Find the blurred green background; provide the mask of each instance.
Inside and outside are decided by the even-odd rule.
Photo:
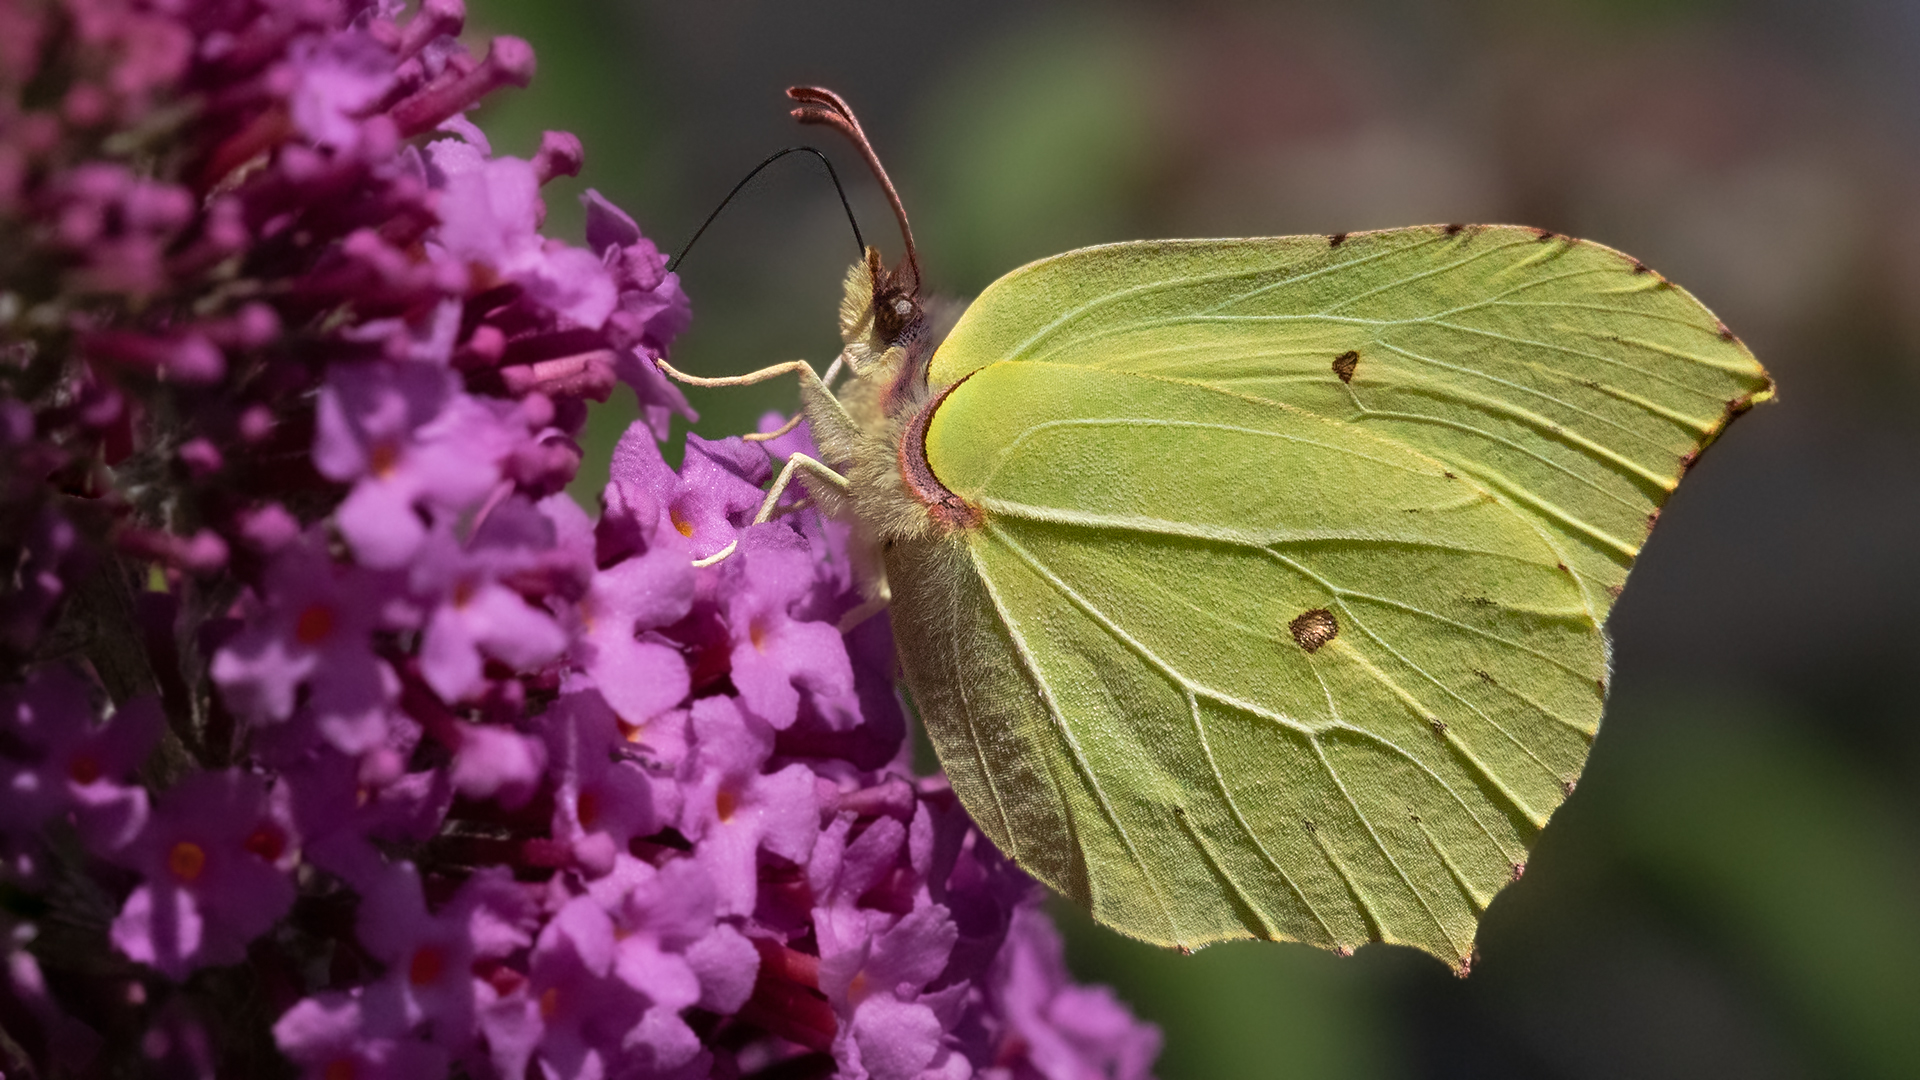
[[[1920,1077],[1920,806],[1920,421],[1920,4],[1909,0],[1648,0],[1129,4],[554,0],[474,0],[474,31],[524,35],[540,52],[537,82],[481,118],[502,152],[530,154],[543,126],[573,129],[588,146],[585,175],[548,188],[554,228],[577,238],[579,189],[599,187],[672,251],[747,169],[777,147],[813,141],[839,160],[869,237],[897,253],[885,208],[843,145],[785,118],[785,85],[827,84],[850,98],[901,187],[935,290],[961,300],[1019,262],[1086,243],[1143,237],[1322,233],[1438,221],[1512,221],[1590,237],[1630,252],[1692,290],[1739,332],[1780,381],[1782,399],[1733,427],[1672,501],[1613,618],[1617,669],[1612,702],[1584,781],[1539,843],[1525,877],[1488,912],[1469,980],[1407,950],[1372,945],[1348,960],[1302,947],[1246,944],[1183,957],[1134,946],[1060,912],[1080,975],[1111,983],[1167,1032],[1162,1077]],[[855,250],[819,165],[797,155],[770,170],[707,235],[682,269],[697,315],[674,360],[699,374],[735,373],[793,357],[832,358],[840,277]],[[748,430],[763,409],[795,407],[784,381],[751,391],[691,393],[708,436]],[[581,492],[589,503],[633,404],[625,397],[599,409]]]

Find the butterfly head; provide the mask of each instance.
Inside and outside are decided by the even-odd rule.
[[[863,378],[897,365],[911,346],[922,337],[926,319],[915,279],[901,268],[889,271],[877,249],[868,247],[865,259],[850,267],[840,310],[840,325],[844,345],[843,358],[855,375]]]

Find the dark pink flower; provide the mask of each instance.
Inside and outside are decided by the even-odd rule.
[[[548,755],[555,782],[552,838],[571,845],[579,867],[592,877],[610,872],[617,854],[624,854],[631,839],[655,833],[672,819],[678,809],[680,791],[664,777],[656,778],[626,756],[635,749],[600,693],[588,689],[565,694],[542,717]]]
[[[299,689],[308,689],[307,707],[326,739],[346,752],[357,753],[378,744],[385,737],[388,709],[399,691],[394,672],[373,650],[372,636],[395,585],[382,575],[336,564],[326,555],[321,537],[310,536],[281,550],[268,567],[258,604],[246,627],[215,654],[210,670],[229,707],[252,723],[275,723],[292,716]]]
[[[405,863],[391,867],[365,888],[356,934],[369,953],[387,966],[387,976],[367,992],[366,1000],[390,1012],[399,1029],[418,1032],[453,1053],[463,1052],[477,1035],[476,1007],[481,990],[473,972],[475,961],[503,957],[529,944],[537,912],[531,895],[503,872],[488,871],[472,877],[437,912],[429,912],[416,868]]]
[[[313,1080],[413,1080],[444,1075],[448,1064],[447,1054],[437,1047],[400,1034],[393,1024],[395,1019],[353,994],[329,992],[299,1002],[276,1022],[272,1032],[280,1048]]]
[[[1136,1019],[1108,988],[1074,985],[1066,968],[1059,933],[1038,907],[1030,904],[1015,910],[1011,928],[985,985],[1006,1026],[1002,1044],[1018,1055],[1011,1061],[1001,1058],[1001,1065],[1021,1064],[1049,1080],[1096,1078],[1103,1080],[1145,1080],[1162,1044],[1159,1029]]]
[[[179,980],[197,967],[235,962],[242,957],[245,945],[284,915],[295,899],[288,871],[296,856],[296,840],[283,812],[273,806],[260,779],[232,770],[192,774],[161,796],[141,835],[115,858],[144,876],[112,924],[112,941],[126,955]]]
[[[833,727],[847,727],[859,721],[851,666],[841,634],[832,624],[795,618],[794,611],[809,599],[815,582],[815,563],[806,541],[783,524],[771,523],[745,530],[739,551],[723,565],[726,618],[732,636],[731,675],[744,707],[777,729],[789,727],[798,718],[803,690]]]
[[[595,329],[601,327],[615,308],[616,292],[612,277],[594,253],[549,242],[537,232],[545,211],[539,195],[540,178],[531,162],[513,158],[486,158],[475,155],[469,145],[442,139],[430,148],[431,161],[440,178],[441,197],[438,204],[441,226],[435,237],[452,259],[487,266],[500,278],[521,285],[528,295],[572,325]]]
[[[96,722],[86,683],[62,667],[40,669],[14,693],[0,691],[0,744],[10,752],[0,758],[0,820],[8,833],[29,834],[51,817],[71,812],[84,840],[98,853],[109,854],[133,839],[147,822],[148,804],[146,789],[126,782],[152,751],[164,727],[157,701],[139,697],[118,708],[106,722]]]
[[[708,870],[717,890],[719,912],[726,915],[751,915],[756,899],[758,854],[761,848],[797,864],[806,860],[818,833],[817,804],[813,774],[803,765],[793,764],[771,775],[760,772],[772,752],[772,731],[765,723],[742,713],[730,698],[708,697],[695,702],[689,721],[693,744],[678,773],[685,799],[679,822],[681,831],[695,842],[695,858]]]
[[[444,701],[456,702],[475,694],[484,686],[483,669],[486,659],[498,660],[514,670],[532,669],[558,657],[567,645],[567,636],[551,615],[532,606],[502,580],[539,560],[540,552],[482,535],[464,547],[443,527],[427,538],[412,568],[409,582],[415,595],[431,600],[422,631],[420,661],[421,675]]]
[[[319,398],[313,458],[321,474],[354,487],[336,513],[337,523],[363,566],[396,568],[410,561],[428,533],[420,511],[458,512],[476,503],[501,481],[501,465],[523,433],[512,430],[496,412],[460,392],[454,374],[425,364],[336,364]]]

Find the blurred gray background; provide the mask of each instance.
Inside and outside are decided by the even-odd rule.
[[[1182,957],[1134,945],[1060,912],[1079,974],[1111,983],[1167,1032],[1162,1077],[1907,1077],[1920,1075],[1920,662],[1920,4],[1912,0],[1644,0],[1148,4],[473,0],[475,33],[516,32],[539,50],[537,82],[481,118],[501,152],[530,155],[544,126],[573,129],[588,147],[584,177],[548,187],[553,226],[579,237],[578,190],[597,186],[671,252],[745,171],[775,148],[812,141],[838,160],[870,239],[898,252],[884,205],[842,144],[787,120],[782,88],[802,81],[829,85],[851,100],[901,188],[935,290],[961,300],[1023,261],[1087,243],[1146,237],[1324,233],[1440,221],[1516,222],[1589,237],[1632,253],[1697,294],[1746,340],[1780,382],[1780,402],[1756,409],[1707,454],[1667,509],[1612,620],[1618,675],[1587,776],[1538,845],[1527,873],[1487,913],[1469,980],[1411,951],[1374,945],[1345,960],[1303,947],[1244,944]],[[735,373],[798,356],[823,364],[838,350],[833,312],[854,244],[818,164],[796,155],[766,173],[709,232],[682,269],[697,315],[674,360],[699,374]],[[692,395],[707,436],[748,431],[763,410],[796,406],[788,383]],[[589,503],[633,403],[623,396],[598,411],[581,492]]]

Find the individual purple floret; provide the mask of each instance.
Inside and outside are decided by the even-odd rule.
[[[790,493],[767,523],[753,524],[784,455],[814,451],[804,427],[771,442],[689,436],[678,469],[659,445],[692,408],[655,365],[691,318],[687,298],[658,248],[623,210],[589,190],[584,246],[544,235],[543,184],[583,168],[580,140],[548,131],[526,159],[497,153],[466,113],[493,91],[533,77],[532,48],[510,37],[467,51],[461,0],[0,0],[0,226],[11,240],[0,292],[31,304],[31,317],[0,319],[0,548],[17,555],[0,581],[0,950],[6,1050],[38,1075],[250,1075],[571,1080],[831,1075],[888,1079],[1144,1077],[1158,1040],[1108,995],[1069,982],[1030,881],[976,832],[940,778],[913,778],[889,629],[849,533]],[[616,448],[597,520],[564,492],[580,465],[587,408],[626,384],[640,411]]]
[[[803,693],[832,728],[852,727],[860,713],[854,697],[853,674],[842,635],[831,623],[795,618],[795,610],[804,609],[815,584],[815,559],[805,538],[786,526],[760,526],[745,531],[738,556],[727,564],[721,587],[725,600],[726,621],[732,633],[731,664],[734,683],[746,708],[778,730],[790,727],[799,716]]]
[[[245,628],[216,653],[209,672],[222,691],[226,705],[250,722],[268,724],[288,720],[305,689],[307,709],[323,736],[349,754],[367,750],[385,737],[387,711],[399,688],[389,664],[375,653],[373,638],[395,584],[384,574],[336,563],[326,556],[323,539],[315,534],[282,550],[269,565],[261,585],[260,599]]]
[[[763,849],[797,864],[807,858],[818,832],[814,776],[804,765],[794,764],[769,774],[762,771],[773,750],[773,732],[765,723],[743,713],[730,698],[715,696],[695,701],[690,717],[691,748],[677,776],[684,792],[684,806],[679,823],[682,832],[695,842],[694,855],[714,878],[722,914],[750,915],[756,901],[758,852]]]
[[[1001,1042],[1021,1047],[1025,1066],[1044,1077],[1098,1076],[1121,1080],[1148,1076],[1161,1047],[1158,1030],[1140,1024],[1107,988],[1074,985],[1065,966],[1059,933],[1036,905],[1016,908],[1005,942],[986,980],[988,997],[1006,1027]],[[1007,1075],[1020,1075],[1009,1067]]]
[[[406,566],[428,535],[423,515],[456,513],[479,501],[500,482],[500,464],[519,438],[491,409],[461,393],[453,373],[424,364],[335,365],[319,397],[314,464],[325,477],[354,486],[335,514],[338,525],[362,565],[382,569]]]
[[[114,857],[142,875],[143,883],[130,894],[111,928],[112,941],[129,958],[152,966],[176,979],[201,966],[231,963],[241,959],[245,945],[287,913],[296,893],[288,873],[297,861],[296,838],[259,779],[232,770],[192,774],[162,795],[140,835]]]
[[[487,987],[474,976],[475,965],[507,957],[529,945],[538,914],[534,898],[501,871],[486,871],[468,880],[437,912],[429,912],[418,871],[405,863],[392,866],[366,888],[358,915],[356,935],[371,955],[386,966],[386,977],[366,990],[362,1000],[390,1018],[394,1030],[413,1030],[453,1053],[466,1051],[478,1035],[477,1006]]]
[[[158,741],[164,721],[157,702],[150,698],[136,699],[119,708],[105,723],[96,723],[86,684],[66,668],[51,666],[37,672],[18,688],[0,688],[0,809],[0,827],[18,844],[56,815],[71,815],[84,840],[98,852],[114,852],[125,846],[145,826],[149,807],[146,789],[127,782]]]
[[[409,585],[414,596],[432,599],[422,625],[419,651],[421,676],[444,701],[458,702],[485,688],[484,664],[491,659],[517,670],[538,668],[557,658],[569,644],[565,633],[550,614],[535,607],[506,583],[518,571],[539,561],[542,552],[506,542],[490,543],[482,536],[463,546],[446,527],[429,536],[413,565]]]
[[[660,750],[677,750],[684,737],[667,742],[656,737],[652,746],[633,744],[621,731],[618,718],[597,691],[586,689],[561,695],[542,718],[554,788],[553,840],[571,845],[575,865],[585,876],[598,877],[612,870],[617,856],[627,851],[633,839],[653,835],[674,819],[679,809],[681,788],[651,774],[640,762],[662,770],[672,763]]]
[[[302,1074],[315,1080],[410,1080],[447,1075],[448,1057],[440,1048],[397,1033],[398,1019],[356,993],[327,993],[299,1002],[275,1023],[272,1034],[283,1052],[301,1067]]]

